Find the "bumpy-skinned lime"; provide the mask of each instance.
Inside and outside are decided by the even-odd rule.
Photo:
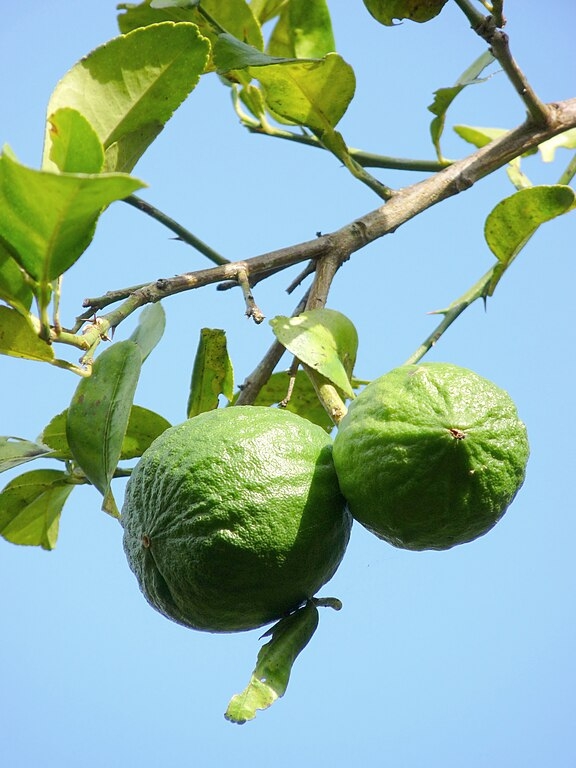
[[[135,468],[128,483],[122,514],[125,553],[145,596],[152,606],[169,618],[188,627],[213,632],[241,631],[264,625],[290,612],[316,593],[335,573],[347,546],[352,520],[339,489],[332,458],[332,439],[323,429],[292,413],[274,408],[243,406],[209,411],[166,431],[154,441]]]
[[[473,540],[490,530],[502,516],[523,483],[529,452],[526,430],[509,395],[491,382],[467,369],[444,363],[424,363],[399,367],[370,383],[352,404],[335,437],[333,454],[340,485],[354,517],[377,536],[398,547],[415,550],[444,549]]]

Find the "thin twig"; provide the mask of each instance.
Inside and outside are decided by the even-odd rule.
[[[250,287],[250,283],[247,270],[243,268],[238,270],[237,281],[241,288],[244,296],[246,307],[246,316],[253,319],[256,324],[261,324],[265,318],[265,316],[256,303]]]
[[[135,195],[131,195],[123,200],[130,205],[145,213],[159,222],[175,233],[178,237],[178,239],[193,247],[215,264],[220,265],[229,263],[229,260],[225,258],[173,219],[152,205]]]
[[[467,17],[474,31],[487,42],[494,56],[498,61],[518,94],[523,101],[535,126],[544,127],[548,125],[550,118],[550,108],[541,101],[534,91],[520,68],[514,59],[510,51],[508,35],[498,28],[498,23],[502,21],[501,14],[501,3],[499,18],[492,16],[485,17],[469,0],[456,0],[457,4]]]
[[[451,161],[447,160],[434,160],[406,159],[380,155],[353,148],[348,148],[349,154],[360,166],[385,169],[413,171],[436,172],[450,165]],[[251,133],[279,138],[317,148],[326,150],[323,144],[315,137],[305,134],[294,133],[281,129],[247,124],[246,126]]]

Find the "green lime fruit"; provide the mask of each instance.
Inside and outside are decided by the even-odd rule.
[[[443,550],[475,539],[490,530],[504,514],[523,482],[529,453],[526,430],[509,395],[491,382],[467,369],[444,363],[424,363],[396,368],[368,385],[351,405],[340,425],[334,441],[333,456],[341,488],[354,518],[379,537],[398,547],[413,550]]]
[[[352,519],[339,489],[332,457],[332,439],[322,428],[292,413],[275,408],[243,406],[208,411],[162,433],[145,452],[128,481],[122,513],[125,553],[147,601],[166,617],[191,628],[213,632],[232,632],[255,628],[282,617],[313,596],[334,575],[348,544]]]

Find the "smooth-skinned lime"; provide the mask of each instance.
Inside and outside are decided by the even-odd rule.
[[[424,363],[402,366],[371,382],[353,402],[341,423],[334,441],[333,456],[341,488],[354,518],[379,537],[398,547],[414,550],[441,550],[473,540],[490,530],[502,516],[523,483],[529,452],[526,430],[509,395],[490,381],[467,369],[445,363]]]
[[[189,627],[212,632],[234,632],[258,627],[284,616],[310,598],[334,575],[348,543],[352,520],[339,489],[332,458],[332,439],[323,429],[288,411],[258,406],[240,406],[205,412],[161,434],[142,456],[128,483],[122,513],[125,552],[143,593],[152,606],[172,620]]]

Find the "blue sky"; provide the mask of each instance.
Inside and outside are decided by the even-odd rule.
[[[412,553],[394,549],[356,525],[342,566],[321,594],[338,596],[345,606],[340,613],[323,609],[318,632],[296,663],[286,697],[241,728],[223,720],[227,701],[247,683],[259,648],[259,631],[221,636],[191,632],[164,619],[146,604],[125,561],[119,524],[100,512],[100,496],[91,488],[77,488],[64,509],[58,546],[52,553],[0,543],[3,672],[0,693],[0,763],[11,768],[221,765],[233,762],[236,766],[389,765],[398,768],[541,768],[572,768],[576,763],[573,733],[576,666],[575,571],[573,360],[569,345],[573,328],[574,213],[540,228],[486,306],[471,306],[426,358],[470,367],[510,391],[528,428],[532,450],[526,483],[504,519],[486,537],[447,552]],[[247,257],[334,230],[379,205],[329,154],[246,133],[238,123],[225,89],[211,76],[204,79],[133,172],[150,185],[143,195],[232,260]],[[370,380],[406,360],[438,320],[427,312],[446,306],[475,282],[493,262],[482,235],[485,216],[512,188],[503,170],[353,256],[337,276],[328,304],[353,319],[361,336],[356,375]],[[483,49],[453,2],[433,23],[385,28],[373,22],[360,1],[333,0],[333,19],[338,50],[357,71],[357,95],[339,127],[350,145],[391,156],[434,157],[428,131],[433,91],[452,84]],[[22,162],[39,166],[46,104],[56,82],[83,54],[117,34],[114,3],[44,3],[6,4],[0,34],[2,120],[0,140],[10,145]],[[211,287],[166,300],[168,327],[164,338],[145,365],[135,401],[177,423],[185,417],[190,375],[200,327],[225,327],[238,383],[250,372],[272,340],[270,326],[249,323],[239,291],[217,293]],[[80,312],[83,297],[208,265],[201,256],[172,238],[160,225],[119,202],[104,214],[92,246],[65,277],[62,316],[68,323]],[[573,33],[576,11],[570,0],[532,1],[507,6],[512,51],[543,101],[573,97]],[[78,382],[72,374],[36,363],[0,358],[0,433],[34,439],[53,415],[65,409]],[[502,73],[464,92],[449,114],[449,122],[512,128],[523,121],[523,106]],[[296,271],[288,271],[256,287],[256,299],[267,317],[291,312],[296,299],[284,293]],[[553,166],[528,158],[524,168],[535,183],[552,183],[571,157],[561,149]],[[424,175],[381,171],[378,178],[395,188],[414,182]],[[445,154],[459,158],[469,149],[447,129]],[[126,338],[134,325],[126,322],[115,338]]]

